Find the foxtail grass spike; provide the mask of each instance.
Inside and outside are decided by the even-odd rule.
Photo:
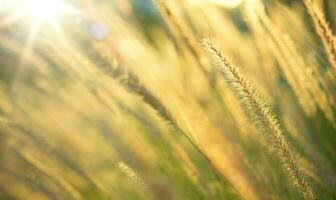
[[[292,152],[289,147],[276,119],[274,115],[264,102],[260,100],[251,84],[246,78],[242,76],[240,72],[225,58],[220,50],[208,39],[203,39],[202,41],[203,47],[207,50],[222,74],[227,82],[228,81],[235,90],[247,109],[247,111],[256,123],[262,127],[265,137],[270,140],[274,149],[280,158],[288,175],[293,178],[295,184],[306,200],[313,200],[314,196],[311,188],[303,175],[301,170],[296,163]]]

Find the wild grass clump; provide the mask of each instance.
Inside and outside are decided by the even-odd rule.
[[[332,1],[320,1],[232,0],[114,0],[64,0],[60,10],[53,12],[54,7],[43,4],[34,5],[37,1],[23,5],[25,12],[19,12],[21,1],[0,1],[0,199],[22,200],[73,199],[103,200],[107,199],[134,200],[146,199],[173,200],[183,199],[202,200],[257,200],[336,199],[336,122],[335,43],[334,31],[336,3]],[[215,44],[208,39],[199,40],[204,34],[215,40]],[[237,68],[229,57],[241,64]],[[51,16],[40,18],[42,14]]]

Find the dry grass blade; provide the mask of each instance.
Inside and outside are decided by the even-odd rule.
[[[200,69],[205,76],[208,78],[209,74],[204,63],[201,58],[202,58],[202,56],[196,41],[193,36],[190,32],[183,24],[179,22],[177,18],[172,11],[168,6],[166,2],[162,0],[155,0],[156,3],[163,16],[164,16],[168,24],[170,24],[177,32],[191,53],[197,61],[199,65]]]
[[[111,64],[103,58],[102,59],[98,66],[105,74],[116,80],[128,90],[131,92],[136,94],[142,98],[144,102],[153,108],[157,113],[171,128],[174,132],[183,136],[197,151],[206,161],[213,172],[215,176],[219,182],[223,181],[221,174],[212,161],[204,152],[193,140],[178,124],[172,115],[158,98],[148,89],[141,83],[138,77],[134,74],[128,71],[126,71],[123,67],[119,66],[111,66]],[[91,50],[90,55],[95,54],[95,52]]]
[[[336,76],[336,39],[328,23],[325,18],[323,13],[316,3],[312,0],[305,0],[304,2],[308,11],[309,15],[312,17],[314,24],[315,29],[319,36],[322,41],[324,47],[328,56],[329,61],[331,65]]]
[[[296,163],[293,154],[288,145],[284,136],[274,115],[267,107],[263,101],[259,100],[256,94],[254,89],[251,85],[229,61],[223,56],[221,52],[211,41],[207,39],[203,39],[202,43],[213,59],[219,67],[224,77],[232,86],[237,92],[240,97],[246,106],[248,112],[255,121],[258,124],[262,127],[266,138],[272,142],[273,147],[283,163],[285,169],[289,176],[293,178],[295,184],[302,193],[305,199],[310,200],[314,199],[314,196],[312,190],[303,175],[301,170]]]
[[[36,146],[42,149],[46,152],[53,158],[57,160],[65,166],[69,167],[69,168],[75,172],[89,183],[92,188],[105,192],[106,190],[101,184],[84,169],[77,163],[69,157],[53,147],[43,138],[36,134],[19,124],[5,116],[0,116],[0,126],[4,126],[12,129],[16,131],[20,134],[24,135],[28,137],[33,141]]]

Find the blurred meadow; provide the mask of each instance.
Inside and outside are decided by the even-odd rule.
[[[175,200],[210,200],[307,199],[336,200],[336,0],[81,0],[0,0],[0,200],[84,199],[101,200],[105,199],[128,200],[146,199]]]

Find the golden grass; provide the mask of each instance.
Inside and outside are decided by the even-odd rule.
[[[284,168],[286,169],[289,176],[293,177],[294,183],[301,191],[305,199],[311,200],[315,198],[310,187],[305,179],[302,174],[302,170],[297,165],[292,152],[289,147],[285,139],[277,121],[274,115],[266,105],[266,104],[257,97],[255,90],[249,81],[241,75],[235,67],[224,57],[219,49],[208,39],[203,39],[202,43],[207,51],[208,50],[214,61],[219,67],[221,72],[225,78],[232,86],[236,90],[242,101],[246,106],[247,112],[256,123],[261,125],[266,138],[269,139],[275,150],[284,164]]]
[[[308,12],[312,19],[314,23],[314,27],[320,38],[327,54],[330,64],[335,74],[336,74],[336,40],[335,36],[332,31],[332,30],[327,22],[323,13],[317,4],[314,0],[304,0],[304,2]]]
[[[336,126],[335,80],[333,72],[335,68],[335,37],[333,33],[335,3],[326,1],[325,10],[312,0],[283,2],[272,0],[246,0],[235,8],[226,8],[223,0],[157,0],[153,1],[109,0],[65,0],[77,8],[82,14],[63,14],[51,24],[47,20],[42,23],[34,37],[28,35],[33,19],[25,17],[0,29],[0,199],[96,199],[157,199],[164,200],[187,199],[235,200],[286,199],[334,199],[336,195],[336,142],[335,138]],[[0,24],[13,13],[0,0]],[[215,42],[205,39],[200,44],[199,39],[205,35]],[[35,39],[28,43],[32,46],[26,44],[25,37]],[[237,68],[229,58],[240,64]],[[311,32],[314,27],[317,33]]]

